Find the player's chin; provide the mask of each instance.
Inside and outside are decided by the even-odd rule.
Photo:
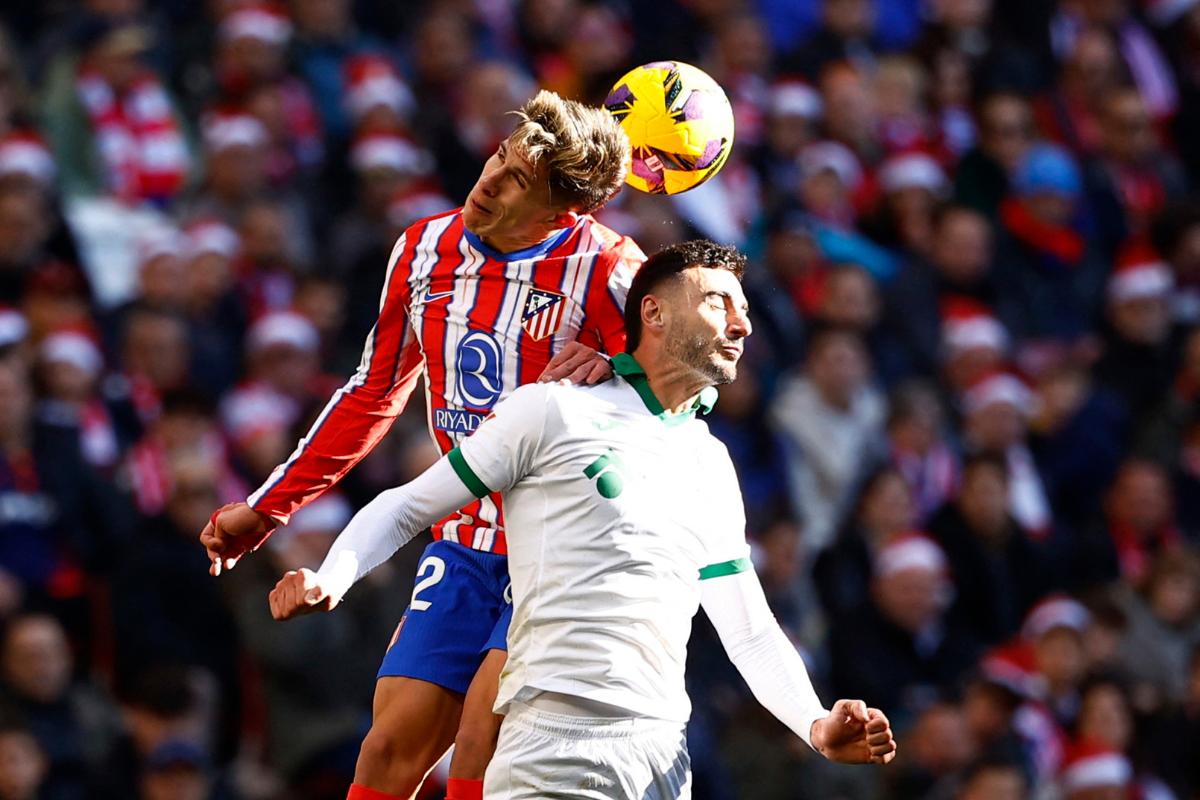
[[[709,377],[715,385],[723,385],[731,383],[735,381],[737,376],[737,360],[720,354],[715,354],[707,372]]]

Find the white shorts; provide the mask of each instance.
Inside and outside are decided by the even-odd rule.
[[[485,774],[484,791],[485,800],[524,800],[528,798],[591,798],[597,800],[691,800],[691,773],[684,728],[680,723],[642,718],[588,718],[551,713],[513,702],[501,728],[496,751]]]

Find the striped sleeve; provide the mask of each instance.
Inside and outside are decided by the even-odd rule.
[[[266,482],[247,499],[249,505],[284,525],[293,513],[334,485],[382,440],[406,405],[420,375],[423,362],[420,346],[408,320],[408,276],[418,238],[413,228],[396,243],[390,259],[378,320],[368,336],[360,365],[344,386],[338,389],[286,462],[276,467]]]
[[[583,332],[595,337],[602,351],[612,356],[624,351],[626,341],[624,321],[625,300],[634,275],[646,257],[629,238],[621,238],[610,246],[606,246],[596,258],[590,276],[584,308]],[[580,340],[592,345],[581,335]]]

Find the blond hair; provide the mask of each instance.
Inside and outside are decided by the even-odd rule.
[[[515,113],[520,119],[510,139],[510,145],[535,167],[544,160],[548,170],[552,205],[577,207],[584,214],[604,205],[621,188],[630,154],[629,140],[619,124],[607,111],[562,98],[554,92],[541,90]]]

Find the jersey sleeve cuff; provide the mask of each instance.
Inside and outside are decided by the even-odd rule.
[[[477,498],[483,498],[491,494],[491,491],[471,468],[467,463],[460,449],[456,447],[449,452],[447,456],[450,464],[460,479],[467,488]]]
[[[737,559],[710,565],[700,569],[699,574],[700,580],[704,580],[736,574],[750,570],[752,566],[750,559],[747,557]]]

